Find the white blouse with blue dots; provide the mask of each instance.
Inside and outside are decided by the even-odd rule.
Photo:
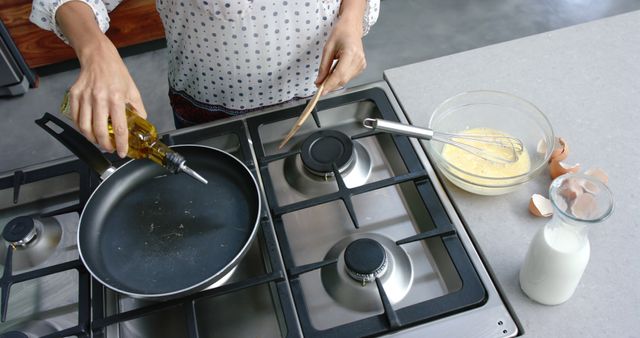
[[[169,65],[169,84],[172,92],[182,95],[200,108],[236,114],[246,110],[279,103],[298,97],[307,97],[315,92],[314,81],[317,75],[323,46],[331,31],[339,10],[340,0],[156,0],[156,6],[164,25],[168,49]],[[67,1],[81,1],[91,6],[102,31],[107,31],[109,23],[108,12],[114,9],[122,0],[34,0],[30,20],[40,27],[54,32],[61,38],[66,41],[55,20],[56,10]],[[365,35],[376,21],[379,13],[379,0],[368,0],[363,23]]]

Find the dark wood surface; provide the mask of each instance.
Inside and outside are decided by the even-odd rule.
[[[4,23],[26,62],[31,68],[35,68],[74,59],[75,55],[72,49],[61,41],[54,33],[44,30],[29,21],[32,4],[31,0],[0,0],[0,18]],[[111,22],[107,35],[115,44],[119,48],[164,38],[164,33],[161,21],[155,8],[155,0],[124,0],[115,10],[110,13]]]

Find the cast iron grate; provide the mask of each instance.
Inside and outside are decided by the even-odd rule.
[[[258,130],[261,125],[291,118],[299,114],[299,106],[276,113],[261,115],[247,121],[271,211],[277,236],[281,249],[303,334],[310,337],[322,336],[339,337],[371,336],[395,331],[401,328],[426,322],[482,305],[486,300],[486,291],[438,197],[423,167],[408,138],[403,136],[393,136],[393,143],[407,169],[406,173],[348,189],[335,164],[332,169],[339,189],[336,192],[281,206],[277,201],[273,182],[271,181],[268,167],[269,163],[298,155],[300,151],[295,149],[287,152],[266,156]],[[462,287],[458,290],[440,297],[398,309],[392,307],[380,280],[376,278],[376,283],[384,313],[364,319],[323,330],[318,330],[313,326],[303,293],[299,276],[332,264],[337,264],[337,260],[322,261],[301,266],[295,265],[282,218],[285,214],[339,200],[344,204],[355,228],[360,227],[351,199],[355,195],[411,181],[418,192],[435,227],[435,229],[396,241],[397,246],[436,237],[441,239],[461,279]],[[399,121],[384,91],[378,88],[374,88],[320,101],[312,113],[318,129],[322,129],[317,113],[322,110],[363,101],[371,101],[377,106],[380,116],[375,116],[388,120]],[[374,131],[368,131],[350,137],[354,140],[375,135]]]
[[[80,337],[88,337],[90,324],[90,283],[91,277],[80,260],[78,259],[17,274],[13,274],[12,263],[14,248],[9,244],[5,258],[3,275],[0,279],[1,296],[0,300],[1,314],[0,318],[3,323],[7,316],[10,293],[12,285],[65,271],[74,270],[78,271],[78,314],[77,325],[49,334],[47,338],[76,336]],[[49,178],[74,173],[79,173],[80,188],[79,195],[81,200],[86,200],[95,186],[92,182],[92,178],[88,167],[76,160],[33,170],[17,171],[11,176],[0,178],[0,190],[13,189],[13,203],[18,204],[20,196],[20,187],[25,184],[37,182]],[[39,216],[48,217],[81,211],[81,203],[66,207],[48,212]]]

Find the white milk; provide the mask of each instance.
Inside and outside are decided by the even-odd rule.
[[[580,280],[589,260],[590,252],[590,246],[585,230],[575,226],[567,224],[558,219],[553,219],[550,223],[538,231],[531,243],[520,273],[520,284],[523,291],[532,299],[540,303],[548,305],[555,305],[565,302],[572,296]]]

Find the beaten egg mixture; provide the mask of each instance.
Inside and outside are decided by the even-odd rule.
[[[441,155],[447,162],[465,172],[479,176],[495,178],[511,177],[527,173],[530,169],[530,157],[525,147],[515,162],[511,163],[502,163],[483,159],[473,154],[454,146],[445,143],[442,149]],[[507,148],[489,143],[463,139],[455,139],[456,141],[474,146],[483,150],[489,155],[504,157],[508,155],[512,150]],[[471,135],[511,136],[504,132],[488,128],[475,128],[461,131],[460,134]],[[482,184],[481,179],[460,172],[456,172],[457,176],[470,182]]]

